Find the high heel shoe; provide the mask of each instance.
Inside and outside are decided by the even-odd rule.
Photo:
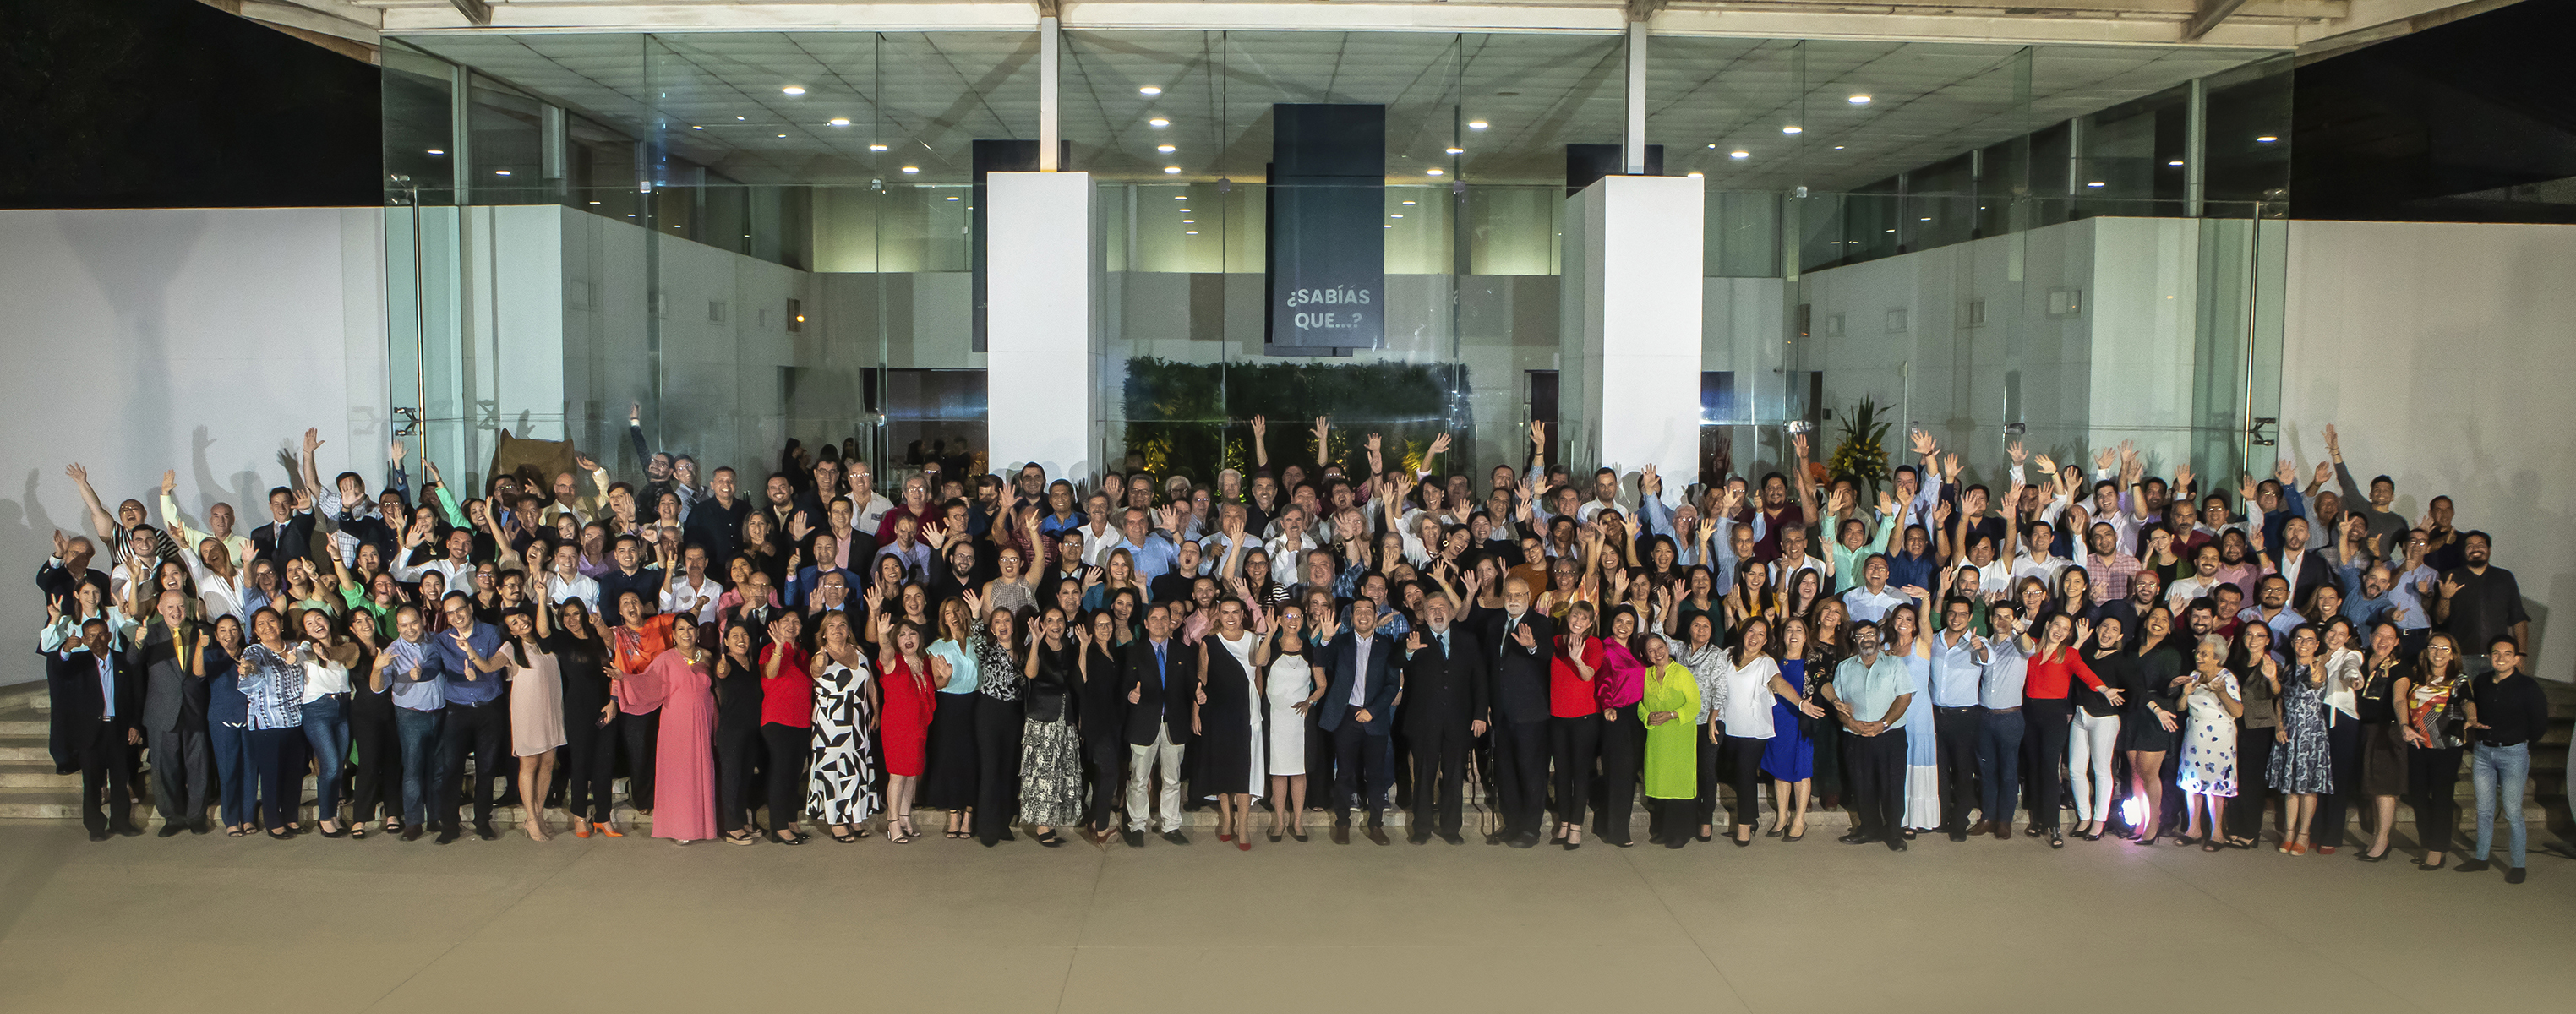
[[[1806,831],[1802,830],[1793,834],[1783,834],[1783,842],[1797,842],[1803,838]]]
[[[2386,861],[2394,850],[2392,849],[2383,850],[2379,855],[2371,855],[2366,851],[2355,856],[2357,861],[2374,863]]]

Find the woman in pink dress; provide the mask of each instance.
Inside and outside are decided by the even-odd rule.
[[[697,625],[683,622],[671,626],[672,647],[653,660],[642,675],[662,696],[655,764],[655,810],[652,836],[682,843],[716,837],[712,736],[714,705],[708,655],[697,647]]]

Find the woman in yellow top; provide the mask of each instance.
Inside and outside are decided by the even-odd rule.
[[[1702,704],[1698,680],[1689,669],[1671,659],[1669,643],[1660,637],[1645,640],[1647,665],[1638,710],[1647,730],[1642,775],[1649,805],[1660,809],[1661,844],[1673,849],[1682,848],[1696,826],[1698,715]]]

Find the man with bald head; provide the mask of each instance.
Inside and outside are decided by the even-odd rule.
[[[1508,844],[1516,848],[1531,848],[1539,842],[1548,782],[1546,724],[1550,714],[1550,647],[1554,630],[1548,616],[1531,608],[1536,597],[1534,588],[1521,577],[1508,577],[1502,584],[1503,609],[1483,615],[1477,641],[1493,654],[1493,663],[1485,670],[1492,684],[1484,696],[1490,704],[1496,791],[1502,827],[1487,837],[1488,844]]]

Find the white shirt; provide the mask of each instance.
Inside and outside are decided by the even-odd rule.
[[[305,672],[303,695],[300,704],[311,704],[328,694],[350,693],[351,685],[348,668],[340,663],[318,655],[315,660],[306,660],[299,663]]]
[[[1107,553],[1125,543],[1123,536],[1115,527],[1099,527],[1096,523],[1083,526],[1080,530],[1084,540],[1082,562],[1087,565],[1098,566],[1104,563]]]
[[[1366,697],[1365,675],[1367,670],[1370,650],[1376,639],[1373,632],[1370,636],[1359,636],[1357,631],[1353,631],[1356,650],[1353,686],[1349,701],[1352,708],[1364,708]]]
[[[672,577],[667,583],[659,604],[659,611],[668,613],[683,610],[695,599],[703,596],[706,602],[697,611],[698,623],[717,623],[718,612],[716,605],[724,591],[710,580],[703,579],[692,586],[684,573]]]
[[[2025,554],[2017,560],[2012,569],[2012,579],[2016,584],[2024,577],[2036,576],[2041,578],[2050,590],[2054,592],[2059,574],[2072,563],[2071,559],[2051,556],[2044,557]]]
[[[567,579],[557,574],[548,574],[545,583],[545,591],[548,602],[557,604],[578,599],[595,615],[598,613],[599,585],[593,578],[576,574],[573,578]]]
[[[1908,601],[1905,597],[1889,589],[1873,593],[1864,585],[1848,590],[1842,597],[1853,622],[1878,622],[1889,612]]]
[[[1720,677],[1727,687],[1725,699],[1717,715],[1725,735],[1753,739],[1766,739],[1774,736],[1771,680],[1778,676],[1777,663],[1766,655],[1757,655],[1749,665],[1739,668],[1734,665],[1732,654],[1721,653]]]

